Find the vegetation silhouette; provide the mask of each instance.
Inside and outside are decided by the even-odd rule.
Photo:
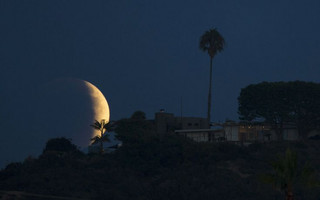
[[[91,139],[93,142],[94,143],[98,143],[100,144],[99,149],[100,154],[103,154],[104,152],[103,142],[110,141],[108,135],[105,134],[105,133],[107,130],[108,126],[108,122],[107,122],[103,119],[99,122],[97,119],[93,124],[89,125],[95,129],[100,131],[100,135],[97,135]]]
[[[258,196],[259,200],[280,199],[282,194],[274,190],[268,185],[261,182],[258,178],[260,174],[272,172],[272,167],[268,165],[269,161],[273,160],[276,153],[285,151],[287,143],[271,143],[267,145],[255,144],[243,147],[226,143],[197,143],[187,138],[172,134],[157,135],[154,129],[154,122],[140,117],[136,118],[134,114],[130,118],[122,119],[116,122],[115,129],[118,138],[123,141],[123,146],[112,153],[96,154],[90,154],[86,155],[71,147],[61,149],[45,147],[51,151],[45,151],[37,158],[29,158],[22,162],[9,164],[5,169],[0,171],[0,189],[6,191],[21,191],[29,193],[87,199],[152,199],[156,200],[179,199],[191,200],[196,199],[221,199],[256,200]],[[301,158],[301,162],[311,160],[313,166],[320,166],[320,162],[318,158],[319,140],[311,140],[307,142],[291,142],[292,150],[309,155]],[[298,198],[304,195],[304,199],[315,200],[320,194],[319,190],[312,189],[305,195],[298,184],[294,194]]]
[[[132,114],[131,119],[132,120],[146,120],[146,114],[142,111],[136,111]]]
[[[48,140],[45,147],[43,151],[43,153],[52,152],[52,151],[57,152],[69,152],[76,151],[78,150],[76,145],[72,144],[71,140],[69,139],[63,138],[65,137],[61,137],[59,138],[55,138]]]
[[[298,166],[297,157],[297,153],[288,148],[285,153],[285,157],[280,157],[275,161],[271,162],[273,173],[269,174],[265,174],[261,176],[261,180],[266,183],[271,184],[276,189],[283,191],[285,195],[285,200],[294,200],[294,188],[298,183],[309,186],[319,186],[319,182],[315,178],[315,173],[313,169],[307,164],[302,168]]]
[[[238,98],[239,106],[238,111],[241,120],[251,121],[263,121],[272,125],[276,132],[279,140],[282,140],[283,130],[285,124],[292,124],[296,126],[302,139],[307,139],[309,132],[315,129],[319,129],[320,121],[320,84],[317,83],[298,81],[292,82],[264,82],[257,84],[252,84],[242,89],[239,97]]]
[[[129,145],[144,142],[149,141],[155,138],[156,134],[154,125],[152,121],[146,120],[146,116],[144,112],[140,111],[137,111],[132,114],[130,118],[124,119],[122,119],[116,122],[115,129],[117,139],[118,139],[122,141],[124,145]]]
[[[216,28],[214,28],[207,31],[202,35],[200,39],[199,46],[200,50],[201,50],[208,53],[210,57],[210,69],[209,84],[208,101],[207,120],[210,126],[211,120],[211,110],[212,82],[212,65],[213,59],[217,53],[221,52],[224,48],[225,44],[225,41],[222,35],[218,32]]]

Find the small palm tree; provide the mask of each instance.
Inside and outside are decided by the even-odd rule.
[[[285,192],[285,200],[294,200],[293,192],[294,190],[294,185],[297,183],[302,183],[308,186],[319,186],[318,182],[314,178],[314,171],[307,165],[299,169],[297,162],[297,154],[288,148],[286,152],[284,157],[279,157],[279,159],[271,163],[274,173],[270,174],[265,174],[261,177],[263,182],[270,184],[272,184],[275,189]]]
[[[209,84],[208,101],[207,120],[210,126],[211,115],[210,113],[211,111],[211,103],[212,77],[212,63],[213,59],[217,53],[221,52],[224,49],[225,41],[221,34],[218,32],[216,28],[207,31],[202,35],[200,39],[199,48],[203,51],[208,53],[210,57],[210,73]]]
[[[103,120],[99,121],[95,120],[95,122],[89,126],[93,127],[95,129],[100,131],[100,135],[98,135],[92,138],[91,140],[95,142],[92,143],[96,143],[99,142],[100,144],[100,153],[103,154],[104,150],[103,146],[103,142],[108,141],[109,141],[109,139],[107,135],[105,135],[105,131],[106,131],[108,127],[108,123],[105,122],[107,121],[103,119]]]

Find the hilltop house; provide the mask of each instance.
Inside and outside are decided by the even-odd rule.
[[[170,133],[175,133],[192,139],[198,142],[204,142],[227,141],[235,143],[250,143],[259,141],[262,142],[266,142],[270,141],[277,140],[277,134],[273,129],[271,125],[262,123],[251,123],[228,121],[221,123],[211,124],[210,128],[208,124],[206,118],[192,117],[176,117],[171,113],[167,113],[163,111],[155,113],[155,125],[157,134]],[[298,131],[294,125],[290,124],[285,124],[283,128],[283,140],[297,140],[299,137]],[[320,135],[319,131],[314,130],[308,135]]]

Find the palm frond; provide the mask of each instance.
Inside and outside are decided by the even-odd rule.
[[[93,124],[89,125],[95,129],[100,130],[101,128],[101,123],[99,121],[95,120],[95,122]]]
[[[100,140],[100,136],[96,136],[90,139],[92,141],[96,141]]]
[[[203,51],[208,52],[211,57],[212,57],[218,53],[219,52],[223,51],[225,45],[225,41],[222,35],[218,32],[216,28],[214,28],[207,31],[201,36],[199,44],[199,48]]]

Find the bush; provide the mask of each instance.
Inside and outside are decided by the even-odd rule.
[[[50,151],[67,152],[78,151],[77,146],[73,144],[72,144],[70,140],[63,137],[59,138],[56,138],[48,140],[46,144],[45,149],[44,148],[43,153],[50,152]]]

